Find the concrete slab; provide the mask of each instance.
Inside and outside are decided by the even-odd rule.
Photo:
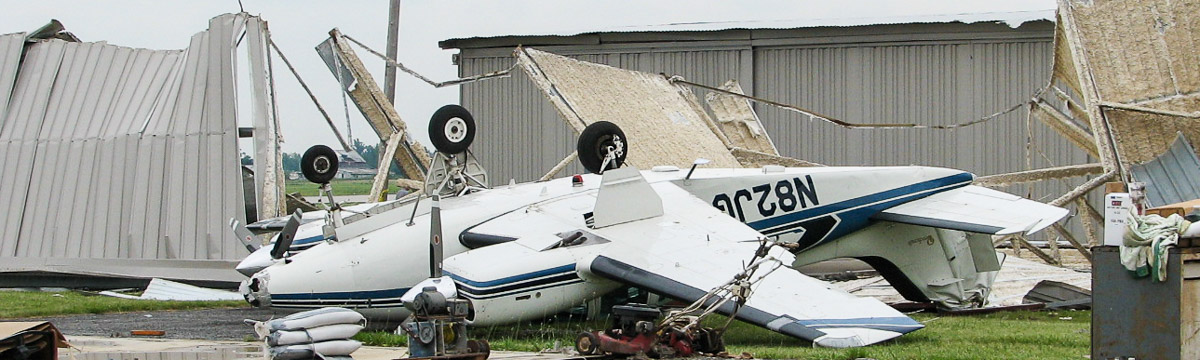
[[[188,360],[193,359],[222,360],[265,359],[262,342],[195,340],[169,339],[121,338],[86,336],[67,336],[68,341],[74,348],[59,350],[59,360]],[[388,360],[404,358],[408,356],[406,347],[381,347],[365,346],[351,354],[355,360]],[[555,360],[578,357],[559,353],[550,354],[526,352],[495,351],[491,353],[490,359],[521,360],[531,359],[542,360]]]

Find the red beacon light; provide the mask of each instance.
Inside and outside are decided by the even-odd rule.
[[[577,174],[572,177],[572,186],[575,187],[581,187],[583,184],[583,180],[582,175]]]

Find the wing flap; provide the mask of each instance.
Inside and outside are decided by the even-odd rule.
[[[587,271],[609,279],[646,288],[684,301],[694,301],[733,278],[753,256],[758,247],[756,240],[762,235],[670,183],[659,183],[653,185],[664,201],[664,216],[621,224],[594,230],[600,235],[610,239],[627,239],[618,246],[609,246],[590,261]],[[776,246],[768,254],[779,260],[774,271],[766,272],[771,268],[760,268],[755,277],[764,276],[753,288],[753,294],[736,315],[739,319],[788,335],[808,340],[823,346],[838,347],[863,346],[887,340],[924,326],[875,299],[856,297],[787,267],[794,261],[794,255]],[[733,313],[733,304],[728,304],[719,310],[727,315]]]
[[[886,209],[872,217],[873,219],[971,232],[1001,235],[1020,233],[1034,233],[1058,221],[1069,212],[1065,209],[1026,199],[1006,193],[973,185],[941,192]]]

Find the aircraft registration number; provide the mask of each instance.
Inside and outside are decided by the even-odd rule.
[[[729,193],[717,194],[712,201],[712,205],[742,222],[746,222],[746,207],[757,211],[762,218],[770,217],[780,213],[788,213],[820,204],[811,176],[807,175],[802,179],[798,177],[759,185]]]

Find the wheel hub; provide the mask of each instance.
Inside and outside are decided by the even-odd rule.
[[[448,120],[444,128],[445,137],[451,142],[458,143],[464,140],[467,134],[467,125],[465,120],[456,117]]]
[[[319,173],[325,173],[329,171],[331,167],[329,159],[321,157],[314,160],[314,169]]]

